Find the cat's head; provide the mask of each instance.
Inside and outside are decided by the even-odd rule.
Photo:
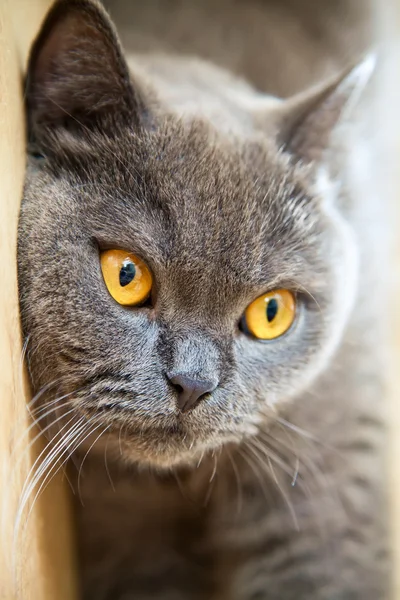
[[[296,402],[296,396],[326,367],[341,338],[355,294],[357,259],[352,232],[338,209],[340,187],[322,176],[335,132],[350,98],[360,89],[370,69],[366,63],[334,81],[289,100],[274,103],[254,93],[254,109],[247,108],[248,133],[242,135],[222,133],[205,118],[178,115],[158,97],[149,80],[130,75],[114,31],[104,10],[89,0],[69,0],[56,3],[44,25],[31,53],[26,88],[30,151],[19,233],[19,279],[22,319],[34,389],[49,401],[60,395],[66,421],[77,415],[83,433],[105,427],[126,458],[165,466],[197,458],[203,452],[256,433],[285,402]]]

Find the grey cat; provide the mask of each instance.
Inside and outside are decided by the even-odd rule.
[[[389,573],[383,447],[385,433],[380,348],[382,298],[378,284],[381,264],[383,210],[374,189],[373,56],[345,68],[372,40],[372,9],[367,2],[263,2],[259,0],[123,3],[110,3],[126,47],[133,52],[125,56],[106,10],[92,0],[59,0],[51,10],[32,49],[26,82],[29,158],[19,229],[18,267],[22,324],[27,343],[27,358],[36,397],[33,414],[46,428],[52,450],[36,479],[70,458],[79,468],[69,473],[77,493],[76,511],[83,599],[88,600],[208,599],[223,600],[380,600],[388,597]]]

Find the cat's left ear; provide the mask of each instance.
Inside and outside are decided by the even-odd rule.
[[[346,124],[354,119],[354,110],[375,69],[376,59],[375,55],[370,55],[360,63],[322,85],[283,101],[277,107],[270,116],[269,124],[279,147],[290,154],[295,160],[304,163],[321,163],[332,142],[334,132],[340,124]]]
[[[65,128],[76,133],[94,129],[112,132],[121,124],[127,124],[137,119],[141,109],[139,95],[132,85],[128,69],[114,28],[106,12],[96,0],[57,0],[48,14],[31,51],[26,82],[26,96],[28,115],[28,125],[30,134],[42,134],[46,130],[56,132]]]

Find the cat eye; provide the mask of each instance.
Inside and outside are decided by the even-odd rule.
[[[149,296],[152,288],[152,276],[147,266],[140,258],[133,254],[122,250],[112,249],[101,253],[100,260],[103,277],[108,290],[111,296],[120,304],[126,306],[136,306],[144,303]]]
[[[283,289],[277,289],[261,296],[251,303],[247,308],[242,319],[241,326],[244,331],[258,339],[263,340],[271,340],[279,337],[289,330],[294,321],[296,310],[296,302],[295,297],[290,291]]]

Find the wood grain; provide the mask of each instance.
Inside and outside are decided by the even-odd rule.
[[[40,497],[27,520],[29,509],[24,513],[19,537],[15,540],[14,526],[19,506],[22,486],[35,459],[44,445],[39,439],[31,448],[30,444],[37,432],[33,430],[28,433],[29,419],[26,404],[29,394],[25,370],[21,362],[21,346],[17,294],[16,255],[17,221],[25,169],[25,136],[22,104],[21,71],[31,39],[38,27],[47,3],[36,0],[0,2],[0,263],[0,389],[1,407],[0,430],[0,537],[1,541],[0,564],[0,599],[5,600],[72,600],[77,597],[72,554],[72,531],[65,483],[56,477]]]

